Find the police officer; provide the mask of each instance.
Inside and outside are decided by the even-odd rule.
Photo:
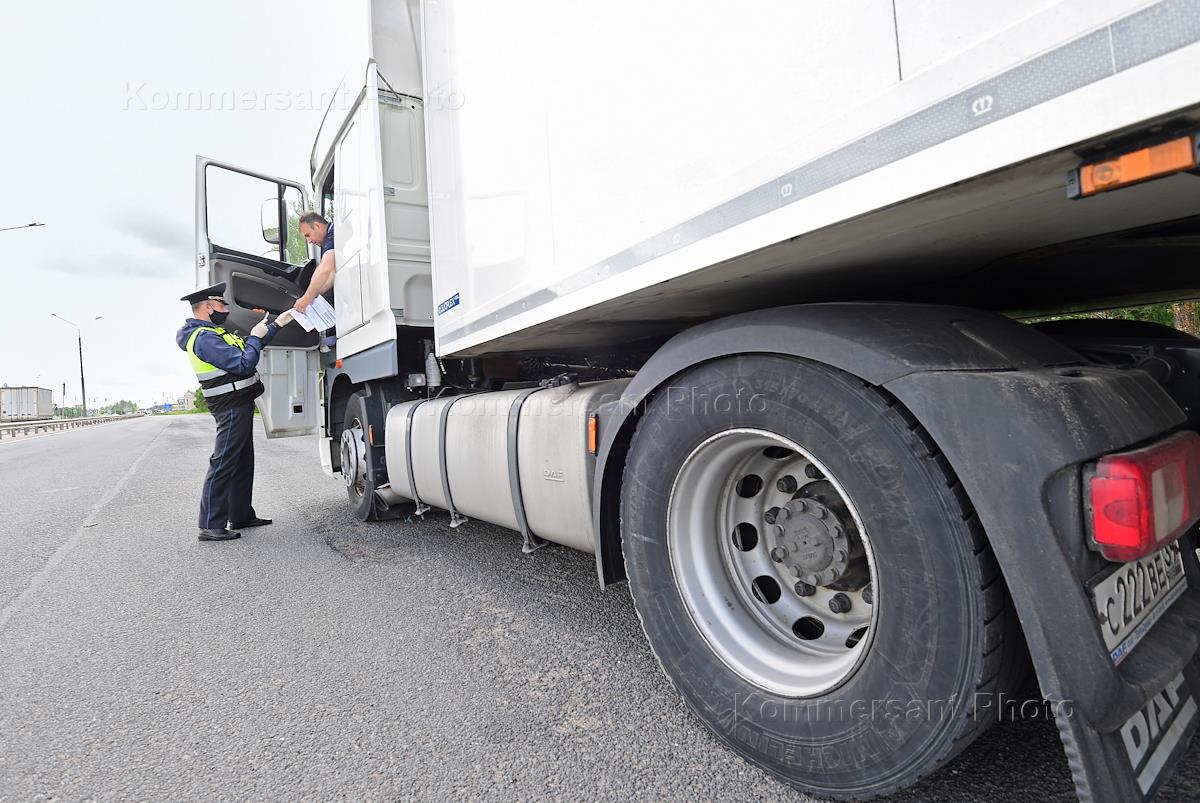
[[[261,350],[292,317],[288,311],[268,325],[266,316],[252,328],[250,335],[244,339],[222,327],[228,316],[228,307],[224,300],[225,282],[195,291],[180,298],[191,304],[192,315],[177,332],[177,344],[187,353],[210,411],[216,420],[216,442],[202,490],[199,520],[199,541],[223,541],[240,538],[240,528],[269,525],[272,520],[258,517],[252,506],[254,462],[252,432],[254,401],[265,390],[255,371]]]

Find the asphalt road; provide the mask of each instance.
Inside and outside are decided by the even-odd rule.
[[[212,418],[197,414],[136,420],[0,443],[0,800],[59,799],[331,798],[805,799],[724,750],[686,710],[663,678],[645,642],[626,589],[597,590],[592,557],[555,546],[522,556],[518,534],[473,522],[454,532],[443,515],[412,523],[359,524],[347,513],[342,484],[321,474],[311,439],[258,442],[257,509],[277,522],[232,543],[206,544],[195,540],[196,501],[212,440]],[[998,724],[957,760],[897,800],[1074,800],[1066,763],[1052,722],[1035,717]],[[1195,745],[1160,800],[1192,800],[1200,788],[1200,748]]]

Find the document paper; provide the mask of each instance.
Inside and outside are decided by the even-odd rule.
[[[293,309],[294,320],[306,331],[334,329],[336,322],[336,315],[333,307],[327,302],[323,296],[317,296],[304,313]]]

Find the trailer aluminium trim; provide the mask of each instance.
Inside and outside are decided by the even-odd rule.
[[[577,272],[563,281],[571,293],[902,159],[1200,41],[1200,0],[1163,0],[1033,58],[828,153],[796,169]],[[559,298],[562,293],[543,288],[445,334],[441,339],[451,353],[454,342]]]

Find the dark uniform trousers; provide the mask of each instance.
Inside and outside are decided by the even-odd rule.
[[[211,457],[201,496],[199,523],[200,529],[220,529],[225,527],[227,522],[238,523],[252,520],[255,516],[252,501],[254,466],[253,439],[254,402],[249,402],[213,413],[217,425],[215,450]]]

